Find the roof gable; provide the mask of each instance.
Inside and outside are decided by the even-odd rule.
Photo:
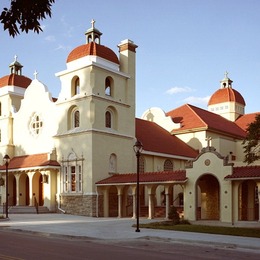
[[[203,109],[193,106],[189,104],[186,104],[182,106],[167,113],[167,115],[171,116],[174,122],[180,122],[182,127],[171,132],[174,133],[184,132],[188,130],[192,130],[195,131],[196,129],[201,130],[208,130],[221,133],[224,135],[230,135],[242,139],[245,137],[245,132],[233,122],[228,120],[221,116]]]

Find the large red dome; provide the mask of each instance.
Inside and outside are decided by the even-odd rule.
[[[213,94],[209,100],[208,105],[212,105],[227,102],[235,102],[245,106],[246,104],[244,99],[240,93],[234,89],[230,87],[225,87],[227,88],[222,88],[218,90]]]
[[[67,63],[78,59],[83,57],[91,55],[100,57],[112,62],[115,63],[119,64],[119,61],[117,56],[112,50],[105,46],[98,44],[94,42],[90,42],[90,43],[82,45],[77,47],[73,50],[70,53],[67,58]]]
[[[5,76],[1,78],[0,79],[0,87],[9,86],[16,86],[24,88],[27,88],[30,84],[32,80],[31,79],[21,75],[14,74],[10,74],[10,75]]]

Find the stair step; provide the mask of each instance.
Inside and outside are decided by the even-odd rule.
[[[11,214],[37,214],[36,208],[33,206],[14,206],[10,207],[8,211],[10,215]],[[38,209],[38,213],[50,213],[49,209],[47,207],[43,206],[39,206]]]

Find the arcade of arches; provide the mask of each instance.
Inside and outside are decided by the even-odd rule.
[[[40,206],[45,206],[50,209],[54,210],[55,200],[55,196],[51,195],[51,193],[56,187],[56,181],[54,182],[51,180],[56,179],[56,171],[43,169],[34,169],[36,170],[20,171],[8,171],[8,206],[36,206],[36,202]],[[5,198],[1,198],[1,203],[5,201]],[[5,175],[2,175],[2,177],[5,181]],[[5,188],[3,185],[1,189]]]

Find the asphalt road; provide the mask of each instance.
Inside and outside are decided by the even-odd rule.
[[[191,243],[180,243],[165,239],[158,238],[146,239],[106,240],[87,238],[74,238],[65,236],[43,235],[26,232],[21,232],[13,231],[2,228],[0,230],[0,260],[36,260],[57,260],[61,259],[64,260],[68,259],[73,260],[81,259],[94,260],[131,260],[155,260],[190,259],[194,260],[199,259],[229,259],[242,259],[259,260],[260,256],[259,251],[244,249],[239,249],[235,247],[228,248],[223,246],[206,245]]]

